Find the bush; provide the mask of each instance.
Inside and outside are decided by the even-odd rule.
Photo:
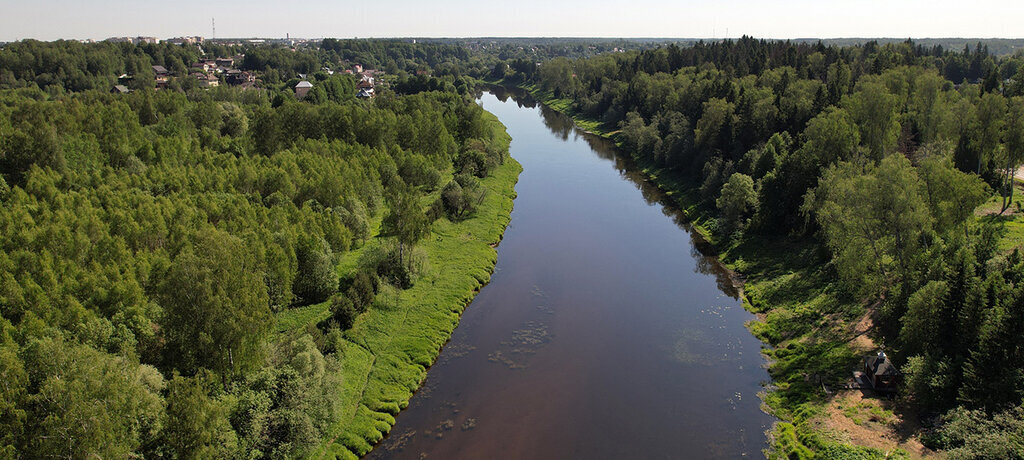
[[[401,289],[407,289],[412,287],[412,275],[409,269],[402,261],[397,250],[390,250],[379,261],[376,267],[376,274],[382,278],[390,282]]]
[[[338,282],[338,276],[333,265],[333,255],[327,242],[321,237],[300,237],[296,250],[296,255],[298,271],[294,282],[293,293],[307,303],[320,303],[337,290]]]
[[[406,289],[412,286],[412,273],[408,266],[401,261],[397,245],[390,245],[369,246],[363,253],[360,262],[360,271],[372,275],[380,281],[392,284],[402,289]],[[355,282],[354,276],[349,283],[340,290],[347,291]]]
[[[347,291],[352,293],[351,297],[357,308],[360,312],[365,311],[372,303],[379,287],[379,282],[377,277],[374,273],[360,272],[354,279],[351,285]]]
[[[338,323],[332,319],[328,327],[328,331],[325,337],[325,347],[324,352],[327,354],[343,352],[344,336]]]
[[[489,150],[480,139],[471,139],[466,142],[466,145],[459,154],[454,163],[456,172],[460,173],[473,175],[482,178],[487,177],[493,169],[503,162],[504,157],[501,152]]]
[[[923,438],[924,443],[931,448],[948,449],[947,454],[949,459],[1002,458],[1024,458],[1024,406],[1017,407],[989,416],[984,411],[959,408],[952,410],[942,417],[942,426]]]
[[[359,313],[351,300],[346,296],[339,293],[332,296],[330,300],[330,309],[332,317],[337,322],[340,329],[350,329]]]
[[[478,206],[482,201],[484,197],[484,191],[480,188],[478,180],[473,176],[466,174],[459,174],[450,182],[443,189],[439,200],[441,208],[451,221],[455,221],[464,220],[473,214]]]
[[[826,447],[817,453],[815,458],[819,458],[823,460],[876,460],[899,459],[905,459],[909,457],[905,452],[900,450],[888,452],[873,448],[861,446],[856,446],[841,444],[834,444]]]

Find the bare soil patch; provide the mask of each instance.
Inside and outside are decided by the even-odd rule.
[[[917,437],[921,427],[917,424],[915,414],[897,413],[893,411],[893,403],[886,399],[875,397],[874,393],[866,390],[844,390],[836,393],[828,404],[824,415],[813,421],[842,442],[879,449],[887,452],[902,449],[909,453],[911,459],[942,458],[942,455],[924,446]]]

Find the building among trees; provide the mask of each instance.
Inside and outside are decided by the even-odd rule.
[[[871,385],[874,390],[882,392],[888,392],[895,391],[902,375],[900,372],[883,351],[879,351],[877,355],[864,357],[864,370],[865,378]]]
[[[309,92],[314,86],[308,81],[302,79],[295,87],[295,94],[297,99],[304,99]]]

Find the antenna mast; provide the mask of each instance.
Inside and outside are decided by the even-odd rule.
[[[216,31],[215,22],[215,18],[211,18],[212,30],[212,39],[215,39],[216,37]]]

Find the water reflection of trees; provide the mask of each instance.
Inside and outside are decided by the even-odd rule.
[[[570,134],[574,134],[576,127],[572,120],[542,104],[541,109],[542,120],[544,124],[555,136],[564,141],[568,140]]]
[[[565,141],[572,135],[583,138],[598,157],[610,161],[621,176],[636,186],[640,191],[643,198],[648,205],[660,204],[662,212],[691,237],[690,253],[696,262],[695,272],[715,276],[719,290],[733,298],[738,298],[738,291],[734,284],[731,274],[714,255],[715,251],[712,245],[691,228],[687,220],[685,212],[678,208],[674,200],[649,180],[636,166],[631,157],[622,153],[611,140],[587,132],[579,128],[571,118],[542,104],[538,104],[532,96],[517,88],[492,87],[489,91],[504,102],[511,98],[521,107],[532,108],[540,105],[543,124],[556,136]]]
[[[511,88],[500,86],[487,86],[487,90],[505,104],[510,97],[521,108],[535,108],[537,104],[536,100],[528,93],[518,88]],[[481,93],[476,96],[478,97],[483,93]]]

